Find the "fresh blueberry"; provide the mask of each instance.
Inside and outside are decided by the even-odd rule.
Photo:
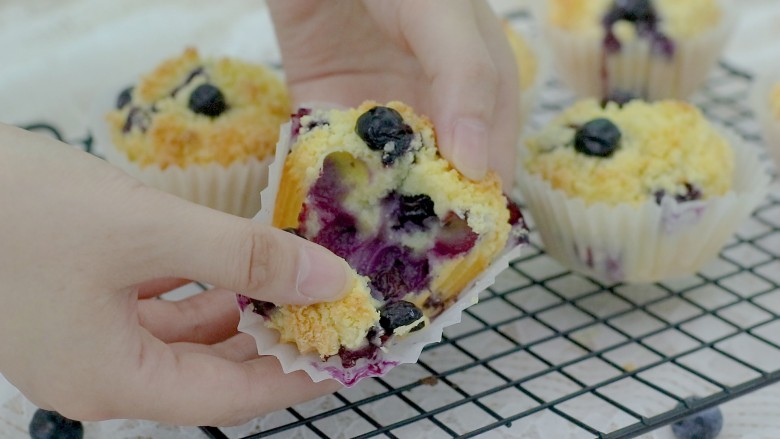
[[[723,415],[718,407],[714,407],[694,414],[679,421],[672,424],[672,430],[676,438],[681,439],[713,439],[717,437],[721,431],[723,426]],[[691,397],[684,400],[688,405],[698,398]],[[682,407],[685,405],[681,404],[677,407]]]
[[[586,155],[600,157],[608,157],[618,148],[622,136],[620,131],[616,125],[609,120],[604,118],[598,118],[590,121],[576,131],[574,147],[576,151]]]
[[[189,103],[189,107],[193,112],[211,117],[216,117],[223,113],[227,108],[224,96],[218,88],[210,84],[202,84],[195,88],[190,95]]]
[[[409,223],[422,228],[426,228],[424,223],[427,219],[436,217],[434,210],[434,203],[428,195],[422,194],[418,195],[404,195],[400,196],[400,204],[398,216],[398,228],[403,228]]]
[[[84,435],[84,430],[82,422],[68,419],[56,412],[38,409],[34,414],[29,426],[29,431],[31,439],[82,439]]]
[[[380,310],[380,325],[387,333],[391,333],[398,328],[410,325],[419,320],[424,316],[421,310],[411,303],[406,301],[400,301],[388,304],[384,308]],[[420,322],[418,325],[411,329],[410,333],[424,328],[424,322]]]
[[[116,102],[116,108],[121,109],[131,102],[132,98],[132,94],[134,87],[131,86],[124,89],[118,96]]]
[[[409,148],[414,135],[413,131],[410,126],[405,123],[400,113],[393,109],[381,106],[377,106],[363,114],[358,118],[355,128],[356,133],[367,145],[370,149],[383,152],[382,161],[386,166],[391,164],[400,156],[407,152]]]
[[[145,132],[151,124],[151,117],[147,111],[138,107],[132,107],[129,112],[125,123],[123,127],[123,133],[127,134],[135,128],[139,129],[141,132]]]

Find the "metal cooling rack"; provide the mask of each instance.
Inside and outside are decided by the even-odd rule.
[[[480,303],[466,310],[461,324],[446,329],[442,342],[427,347],[417,364],[400,366],[385,377],[362,381],[359,386],[264,417],[243,428],[221,429],[202,426],[202,431],[213,439],[284,437],[474,437],[488,432],[497,437],[522,437],[535,431],[539,437],[595,437],[607,439],[629,438],[658,428],[706,408],[715,406],[780,381],[780,193],[773,193],[721,252],[719,259],[694,276],[646,286],[605,285],[564,269],[544,253],[537,232],[532,233],[530,248],[499,278],[495,286],[482,294]],[[733,129],[755,147],[759,140],[757,124],[746,104],[751,76],[722,63],[693,101],[711,118]],[[536,129],[574,99],[557,81],[551,81],[545,89],[531,125]],[[41,124],[27,127],[62,138],[54,127]],[[682,400],[694,394],[703,397],[692,405],[683,405]],[[508,17],[523,23],[522,13]],[[89,151],[91,139],[80,141]]]

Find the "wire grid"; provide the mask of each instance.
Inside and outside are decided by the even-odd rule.
[[[302,436],[307,437],[473,437],[490,431],[505,437],[521,437],[543,424],[544,431],[568,431],[569,437],[629,438],[650,431],[696,412],[780,381],[780,194],[773,193],[721,252],[719,259],[694,276],[651,285],[603,284],[564,269],[544,253],[537,232],[532,232],[530,248],[481,297],[480,303],[466,310],[461,324],[446,329],[442,342],[426,347],[418,364],[401,366],[385,377],[364,381],[359,387],[335,393],[326,403],[287,409],[287,420],[277,420],[246,438]],[[750,76],[722,63],[694,100],[709,117],[737,131],[749,144],[758,141],[757,126],[745,103],[751,82]],[[572,97],[557,81],[550,81],[532,125],[539,126],[572,102]],[[204,426],[204,431],[213,438],[227,438],[226,432]],[[687,406],[682,400],[694,394],[702,398]]]
[[[501,437],[559,437],[549,432],[566,432],[567,437],[631,438],[780,380],[780,194],[774,192],[722,251],[718,259],[696,275],[652,285],[637,286],[603,284],[564,269],[543,252],[538,234],[533,230],[529,247],[481,298],[480,303],[466,310],[461,323],[446,329],[441,343],[426,347],[418,364],[400,366],[384,377],[364,381],[355,388],[260,418],[248,427],[228,429],[201,427],[210,438],[321,437],[472,437],[489,432]],[[751,76],[722,63],[693,101],[711,118],[735,130],[751,145],[759,141],[758,126],[746,104]],[[547,84],[531,124],[536,129],[573,101],[571,94],[555,79]],[[45,123],[26,126],[63,140],[57,129]],[[681,402],[692,394],[703,397],[691,405]],[[89,152],[91,137],[77,141]],[[525,15],[515,14],[508,18],[523,21]]]

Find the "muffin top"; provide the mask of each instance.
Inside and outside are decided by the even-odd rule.
[[[636,204],[652,199],[659,203],[667,195],[679,202],[696,200],[723,195],[730,189],[733,178],[733,151],[725,139],[707,121],[695,106],[681,101],[660,101],[652,104],[636,100],[621,106],[611,102],[602,107],[596,100],[585,100],[577,103],[562,113],[540,132],[526,141],[527,153],[524,166],[531,174],[537,174],[550,183],[553,188],[561,190],[570,196],[583,198],[587,204],[602,202],[609,204],[627,203]]]
[[[326,157],[349,157],[348,161],[355,160],[357,164],[346,165],[339,159],[340,166],[350,166],[349,179],[356,180],[344,204],[358,215],[359,222],[369,229],[380,221],[376,212],[363,208],[395,191],[404,194],[426,194],[431,197],[437,216],[444,217],[448,209],[461,216],[468,214],[468,224],[477,234],[502,232],[503,238],[496,237],[504,245],[509,228],[507,205],[498,177],[493,173],[480,182],[471,181],[459,172],[445,159],[439,155],[432,123],[426,117],[415,114],[410,107],[400,102],[391,102],[383,106],[369,100],[356,108],[344,110],[314,110],[300,118],[300,123],[285,172],[296,181],[301,181],[306,188],[310,188],[320,176]],[[391,141],[383,146],[367,146],[356,128],[361,116],[379,108],[388,120],[399,116],[409,131],[407,143],[402,145],[400,141]],[[277,227],[298,227],[297,223],[279,223]],[[390,123],[377,116],[378,124]]]
[[[503,23],[504,30],[509,42],[515,57],[518,69],[521,91],[527,90],[533,86],[536,81],[538,73],[538,64],[537,59],[533,51],[524,37],[519,33],[513,29],[509,22],[505,21]]]
[[[775,119],[780,119],[780,81],[772,89],[770,96],[770,108]]]
[[[180,56],[165,61],[148,74],[144,75],[136,86],[122,91],[117,99],[116,108],[107,115],[113,141],[117,149],[125,153],[130,161],[142,166],[155,165],[164,169],[170,166],[184,167],[196,164],[218,163],[224,165],[254,157],[261,160],[273,153],[278,135],[278,127],[288,119],[290,111],[290,102],[286,89],[277,75],[265,67],[230,58],[201,58],[196,49],[189,48]]]
[[[627,33],[636,33],[642,26],[655,26],[656,21],[660,32],[671,38],[689,38],[697,36],[718,25],[721,19],[722,12],[717,0],[546,0],[549,6],[549,20],[552,25],[570,31],[592,34],[601,34],[604,30],[604,23],[611,23],[619,37],[627,38]]]

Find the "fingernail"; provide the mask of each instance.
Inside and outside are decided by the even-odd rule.
[[[337,299],[346,293],[348,275],[346,262],[335,256],[319,246],[308,244],[302,247],[300,255],[300,261],[297,279],[297,289],[299,294],[315,301],[328,301]]]
[[[456,122],[453,134],[453,140],[454,144],[453,153],[453,163],[457,169],[467,177],[473,180],[481,180],[485,178],[488,168],[488,155],[487,151],[488,143],[487,126],[483,123],[473,119],[462,119]]]

